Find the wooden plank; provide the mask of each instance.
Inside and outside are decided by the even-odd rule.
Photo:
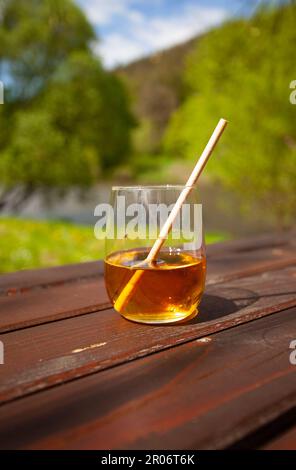
[[[92,262],[87,262],[42,269],[24,270],[0,275],[0,295],[13,295],[13,294],[26,292],[35,287],[41,287],[56,286],[86,278],[99,276],[103,274],[103,265],[101,261],[94,261]]]
[[[262,449],[267,450],[296,450],[296,426],[294,426],[294,427],[271,441],[263,447],[262,448]]]
[[[18,294],[12,296],[0,297],[0,331],[1,333],[44,323],[74,316],[79,316],[88,313],[111,307],[105,288],[103,277],[96,278],[79,280],[81,282],[68,283],[64,285],[37,290],[35,289],[26,293]]]
[[[106,308],[112,307],[106,294],[102,277],[103,262],[90,265],[97,268],[95,272],[102,274],[100,277],[81,277],[80,282],[75,281],[69,282],[69,276],[67,282],[61,282],[62,270],[58,272],[58,279],[55,285],[51,276],[51,283],[47,286],[24,289],[15,292],[9,291],[10,295],[0,296],[0,333],[65,318],[89,313]],[[209,258],[208,266],[207,285],[215,284],[283,267],[296,264],[295,250],[291,252],[291,246],[273,249],[267,248],[252,252],[246,250],[242,253],[235,253],[221,252]],[[45,279],[49,280],[49,270],[47,270]],[[57,272],[57,268],[53,268],[53,275]],[[38,276],[39,271],[35,271],[34,276]],[[74,272],[78,273],[79,265]],[[82,273],[84,268],[81,264]],[[45,273],[41,272],[41,277]]]
[[[207,284],[214,284],[244,277],[271,270],[283,268],[287,266],[292,266],[296,264],[296,249],[291,245],[276,247],[276,244],[274,248],[268,247],[262,248],[258,251],[256,248],[248,249],[244,248],[243,252],[236,252],[234,249],[233,252],[220,251],[215,254],[210,253],[208,257],[208,265]]]
[[[217,449],[229,446],[280,416],[296,405],[296,390],[295,367],[289,363],[289,345],[296,332],[296,309],[294,308],[213,335],[202,338],[84,378],[4,405],[1,410],[0,439],[0,448],[66,449],[114,449]]]
[[[214,244],[210,245],[210,250],[211,254],[215,255],[220,252],[224,252],[241,253],[251,251],[259,251],[263,249],[268,249],[281,248],[285,246],[295,246],[296,242],[295,240],[296,232],[295,228],[287,231],[270,232],[259,235],[236,239],[232,239],[227,241]]]
[[[6,401],[45,388],[108,368],[173,346],[265,316],[296,304],[295,283],[295,269],[287,268],[285,270],[275,271],[214,286],[209,286],[200,309],[200,315],[189,323],[170,326],[149,326],[131,323],[121,318],[113,309],[105,310],[87,315],[25,329],[1,335],[7,359],[0,369],[1,384],[0,389],[0,399]]]

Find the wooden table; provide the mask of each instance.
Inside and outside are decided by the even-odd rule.
[[[6,449],[101,449],[207,449],[244,448],[287,449],[296,448],[296,366],[290,363],[290,342],[296,338],[296,308],[295,233],[291,232],[208,246],[208,268],[207,287],[198,317],[187,324],[171,326],[150,326],[135,324],[122,319],[111,307],[104,288],[102,261],[98,262],[8,274],[0,277],[0,338],[4,345],[4,365],[0,365],[1,380],[0,395],[1,402],[0,447]]]

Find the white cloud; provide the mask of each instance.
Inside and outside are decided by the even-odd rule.
[[[215,25],[219,23],[226,18],[226,10],[215,8],[205,8],[193,6],[185,9],[182,15],[168,17],[166,18],[154,18],[150,22],[148,18],[145,28],[141,28],[137,30],[137,35],[141,42],[147,44],[149,48],[155,50],[168,47],[187,40],[195,35],[200,34]]]
[[[181,13],[158,17],[145,16],[133,6],[138,0],[89,0],[85,4],[84,0],[79,0],[80,4],[84,7],[87,15],[92,23],[99,25],[107,24],[112,25],[112,21],[115,17],[122,20],[120,31],[116,32],[116,22],[112,30],[102,35],[99,43],[95,45],[95,50],[102,58],[105,65],[109,68],[121,64],[125,64],[141,57],[185,41],[196,35],[200,34],[223,21],[228,15],[228,11],[222,8],[197,6],[193,4],[187,4]]]
[[[138,14],[137,10],[131,7],[132,0],[77,0],[77,3],[82,7],[90,21],[94,24],[99,25],[105,25],[109,23],[115,15],[123,16],[131,19],[135,18]]]
[[[107,35],[104,39],[95,45],[95,50],[98,54],[103,60],[104,65],[108,68],[112,68],[114,66],[127,63],[134,59],[143,56],[143,49],[142,45],[127,37],[116,33]]]

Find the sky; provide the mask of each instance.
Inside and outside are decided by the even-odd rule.
[[[219,24],[229,17],[247,14],[258,5],[260,0],[76,0],[97,32],[99,39],[94,45],[94,50],[102,59],[105,66],[109,68],[128,63],[142,57],[185,41],[196,35],[200,34]]]

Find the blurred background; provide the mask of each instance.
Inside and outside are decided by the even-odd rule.
[[[94,208],[99,202],[107,202],[111,184],[141,184],[184,183],[220,116],[228,119],[230,124],[199,183],[208,243],[224,239],[287,229],[294,224],[296,209],[296,64],[295,55],[296,33],[296,5],[294,1],[192,0],[0,0],[0,116],[0,272],[98,259],[104,256],[103,242],[93,238]]]

